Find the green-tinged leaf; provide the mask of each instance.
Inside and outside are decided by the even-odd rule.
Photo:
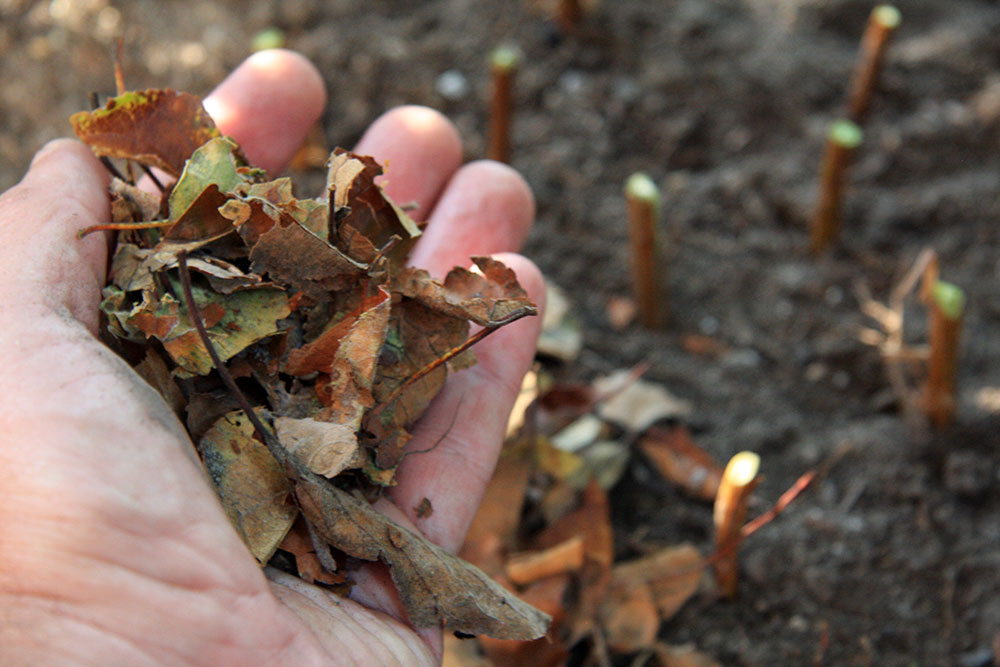
[[[80,112],[69,118],[75,132],[97,155],[129,159],[160,168],[175,176],[180,175],[186,161],[198,147],[221,134],[202,105],[200,98],[190,94],[165,89],[128,92],[110,100],[104,108],[89,112]]]
[[[226,361],[257,341],[279,332],[278,322],[290,313],[287,297],[283,291],[271,288],[246,289],[225,296],[193,284],[192,292],[200,314],[215,348],[222,360]],[[148,336],[160,339],[169,355],[183,369],[192,374],[205,375],[212,371],[212,362],[182,301],[167,293],[156,305],[131,314],[125,324],[142,331]],[[181,292],[179,284],[171,276],[171,284],[176,295]]]
[[[245,180],[237,171],[237,167],[243,166],[238,145],[230,137],[215,137],[198,148],[186,163],[183,172],[174,187],[169,197],[170,220],[177,220],[203,192],[210,185],[215,185],[221,193],[228,193]]]
[[[290,529],[298,513],[290,497],[290,488],[284,472],[264,445],[254,438],[254,427],[241,411],[233,411],[220,418],[202,437],[199,447],[206,468],[231,522],[256,559],[263,565],[269,560]]]

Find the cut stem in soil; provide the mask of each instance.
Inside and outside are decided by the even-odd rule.
[[[640,321],[646,328],[658,328],[665,317],[666,306],[663,293],[663,279],[658,261],[658,241],[657,226],[659,217],[660,201],[659,191],[649,176],[643,173],[635,173],[627,180],[625,188],[632,260],[633,286]]]
[[[501,46],[494,50],[490,56],[490,65],[492,81],[492,88],[487,150],[487,158],[506,163],[510,162],[510,134],[513,109],[513,95],[514,81],[521,53],[516,48],[508,46]]]
[[[580,0],[559,0],[557,8],[557,20],[561,30],[565,33],[572,33],[576,31],[581,21],[583,14]]]
[[[825,153],[821,170],[819,200],[812,224],[811,245],[812,252],[817,254],[824,250],[839,234],[841,223],[841,213],[844,173],[855,148],[860,145],[863,137],[861,129],[850,120],[838,120],[831,124],[828,132]]]
[[[859,123],[867,111],[881,68],[885,50],[890,37],[901,21],[901,14],[896,7],[889,5],[879,5],[872,10],[867,27],[862,39],[858,62],[852,80],[849,98],[849,112],[852,120]]]
[[[714,523],[716,534],[716,550],[724,555],[713,563],[717,585],[721,594],[726,597],[734,597],[737,591],[738,577],[738,550],[730,546],[740,539],[741,530],[746,518],[748,501],[752,492],[758,481],[757,475],[760,464],[760,458],[756,453],[744,451],[735,455],[726,466],[714,505]]]
[[[939,428],[946,426],[953,421],[955,409],[955,383],[958,354],[958,347],[966,298],[964,292],[953,284],[938,280],[931,286],[929,304],[930,357],[924,395],[924,411],[933,425]]]

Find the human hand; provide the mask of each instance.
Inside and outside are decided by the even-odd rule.
[[[107,178],[101,165],[82,144],[61,139],[42,148],[22,182],[0,197],[0,396],[0,655],[12,663],[153,664],[432,664],[440,660],[441,631],[411,628],[386,573],[373,565],[356,572],[352,599],[344,599],[280,573],[265,575],[234,532],[205,476],[185,430],[161,397],[97,339],[99,297],[107,272],[107,241],[96,234],[77,241],[76,230],[108,220]],[[529,318],[505,327],[476,346],[479,365],[452,376],[414,432],[413,450],[424,450],[448,432],[433,452],[405,458],[397,473],[398,485],[378,507],[449,551],[458,549],[495,464],[508,414],[534,350],[540,318]],[[389,163],[386,188],[395,201],[419,203],[415,218],[428,218],[428,228],[413,253],[411,262],[439,276],[471,256],[518,249],[534,217],[534,204],[525,182],[507,167],[482,161],[461,167],[461,146],[455,129],[439,113],[406,106],[385,114],[371,126],[355,150]],[[252,56],[205,101],[221,129],[240,143],[251,162],[275,172],[288,160],[326,103],[322,81],[312,66],[293,53],[272,50]],[[544,299],[541,276],[531,263],[516,255],[502,255],[537,304]],[[418,520],[414,509],[426,496],[435,508],[431,516]]]

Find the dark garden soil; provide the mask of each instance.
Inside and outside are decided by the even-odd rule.
[[[670,643],[692,642],[725,665],[896,664],[988,665],[1000,640],[1000,132],[1000,5],[986,0],[899,0],[904,22],[895,36],[850,178],[842,241],[819,261],[807,254],[808,224],[826,125],[843,111],[845,90],[871,2],[859,0],[621,0],[604,2],[577,35],[561,40],[550,22],[520,1],[179,1],[0,0],[0,189],[14,184],[44,140],[69,133],[68,115],[86,106],[89,92],[113,93],[110,53],[120,29],[126,34],[125,80],[133,87],[173,87],[204,94],[250,52],[253,35],[275,25],[323,71],[332,97],[323,127],[329,144],[351,146],[380,111],[405,102],[438,107],[460,127],[470,160],[484,151],[487,50],[502,41],[516,42],[526,55],[518,81],[513,163],[526,177],[538,200],[538,222],[525,251],[571,298],[585,334],[585,351],[556,374],[577,380],[649,360],[648,377],[695,405],[687,423],[698,443],[722,461],[743,448],[760,452],[765,479],[757,490],[759,513],[801,474],[847,443],[852,448],[831,473],[744,546],[740,596],[731,603],[696,598],[660,630]],[[881,302],[927,245],[940,253],[942,277],[967,291],[956,425],[937,433],[906,423],[878,350],[862,341],[861,285]],[[630,292],[622,183],[635,170],[646,170],[663,189],[672,321],[662,332],[612,328],[605,308],[609,298]],[[637,457],[610,496],[619,556],[636,556],[636,544],[689,541],[711,550],[711,508],[679,494]],[[907,312],[907,340],[925,341],[924,309],[915,304]],[[697,354],[682,343],[693,333],[719,342],[714,354]],[[300,175],[303,188],[318,188],[323,174]]]

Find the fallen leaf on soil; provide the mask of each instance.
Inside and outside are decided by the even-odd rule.
[[[628,297],[616,296],[611,296],[606,304],[606,313],[608,321],[612,328],[618,331],[625,329],[634,320],[637,313],[637,306],[634,300]]]
[[[513,641],[496,639],[488,637],[480,637],[479,642],[496,667],[555,667],[565,664],[570,652],[560,636],[562,627],[566,619],[566,611],[565,598],[570,585],[570,575],[564,574],[549,577],[535,582],[521,592],[522,599],[551,616],[552,624],[546,636],[532,641]]]
[[[658,642],[653,647],[654,652],[661,667],[719,667],[719,663],[706,654],[699,651],[691,644],[676,646]]]
[[[665,427],[653,426],[640,439],[638,445],[640,449],[664,479],[676,483],[687,492],[706,501],[711,501],[715,499],[724,469],[706,452],[697,446],[692,439],[689,431],[684,426]]]
[[[623,581],[614,579],[609,587],[606,598],[601,602],[598,612],[600,623],[609,647],[616,652],[629,653],[650,647],[656,639],[660,620],[650,587],[643,582]]]
[[[576,359],[583,347],[583,335],[581,326],[564,291],[547,279],[546,284],[546,308],[543,314],[542,331],[538,341],[537,352],[566,362]]]
[[[225,414],[200,440],[199,449],[210,477],[218,490],[226,514],[256,559],[263,565],[269,560],[290,529],[298,511],[289,498],[290,488],[285,474],[263,444],[253,438],[253,426],[241,411]]]
[[[632,380],[633,371],[623,370],[594,381],[594,387],[600,394],[611,395],[608,399],[598,404],[597,413],[601,418],[614,423],[631,432],[642,432],[658,420],[688,416],[692,409],[690,402],[679,399],[671,394],[663,386],[641,380]],[[623,384],[628,385],[619,390]]]
[[[451,634],[445,634],[444,639],[442,662],[442,667],[494,667],[494,663],[487,657],[480,653],[477,641],[471,638],[459,638]]]
[[[514,555],[507,562],[505,570],[508,579],[513,583],[519,586],[524,586],[546,577],[580,570],[584,563],[584,541],[582,535],[576,535],[561,543],[542,551]]]
[[[649,585],[662,621],[671,618],[697,590],[702,574],[704,559],[694,546],[687,543],[666,548],[647,556],[615,565],[613,569],[614,586]]]
[[[525,448],[511,442],[504,447],[492,478],[484,494],[482,501],[466,535],[460,555],[490,574],[498,572],[502,566],[501,550],[512,547],[520,522],[525,493],[533,466],[531,458]]]
[[[584,541],[585,564],[579,578],[580,592],[568,632],[570,645],[590,632],[600,603],[604,598],[611,581],[611,572],[614,553],[613,537],[608,500],[604,490],[593,480],[582,490],[579,507],[542,531],[534,540],[533,547],[540,549],[548,548],[576,536],[582,536]]]

